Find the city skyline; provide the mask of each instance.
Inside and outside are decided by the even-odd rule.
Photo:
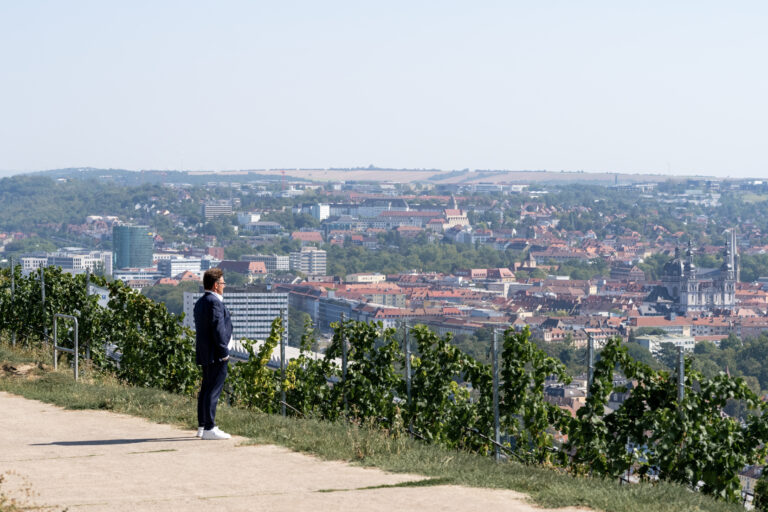
[[[470,7],[460,3],[398,2],[372,6],[343,1],[320,4],[300,1],[283,3],[235,2],[213,8],[201,2],[138,2],[125,6],[79,1],[62,4],[34,2],[0,4],[0,98],[0,176],[40,170],[73,167],[175,170],[201,170],[377,167],[444,170],[483,169],[573,171],[761,178],[768,167],[763,141],[768,110],[768,71],[758,65],[768,37],[762,29],[768,6],[756,1],[726,6],[717,2],[623,5],[603,1],[575,4],[564,2],[492,2]]]

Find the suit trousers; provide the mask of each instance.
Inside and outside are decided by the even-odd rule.
[[[207,430],[213,429],[215,425],[215,417],[218,400],[223,389],[224,384],[228,371],[228,361],[202,365],[202,372],[203,376],[201,388],[198,397],[198,426],[202,426]]]

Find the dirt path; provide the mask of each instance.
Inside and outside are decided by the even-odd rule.
[[[448,486],[382,488],[364,490],[360,488],[424,479],[417,475],[392,474],[342,463],[324,461],[271,445],[242,446],[242,437],[226,441],[202,441],[194,437],[194,432],[129,416],[101,411],[69,411],[50,405],[0,392],[0,473],[7,476],[2,488],[6,494],[19,497],[25,487],[34,492],[26,503],[55,510],[86,511],[172,511],[176,510],[235,511],[267,510],[272,511],[402,511],[542,511],[525,503],[525,496],[515,492]]]

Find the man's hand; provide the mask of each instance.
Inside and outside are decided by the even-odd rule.
[[[224,362],[229,360],[230,356],[229,355],[223,358],[219,359],[219,362]]]

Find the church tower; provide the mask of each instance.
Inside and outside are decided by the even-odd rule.
[[[694,253],[692,243],[690,240],[685,255],[684,277],[682,286],[683,290],[681,294],[681,304],[685,311],[700,309],[703,305],[701,299],[699,291],[699,281],[697,278],[697,270],[694,261]]]
[[[721,282],[722,304],[723,308],[728,309],[733,309],[736,303],[735,296],[735,290],[739,277],[739,264],[736,243],[735,230],[732,229],[728,235],[724,260],[721,270],[722,284]]]
[[[686,251],[682,252],[679,248],[675,248],[675,255],[673,260],[664,265],[660,288],[656,297],[663,296],[673,303],[672,308],[680,313],[725,310],[734,310],[736,306],[736,289],[740,276],[740,260],[737,248],[735,229],[727,233],[723,264],[719,268],[709,269],[698,269],[694,262],[694,250],[690,240]]]

